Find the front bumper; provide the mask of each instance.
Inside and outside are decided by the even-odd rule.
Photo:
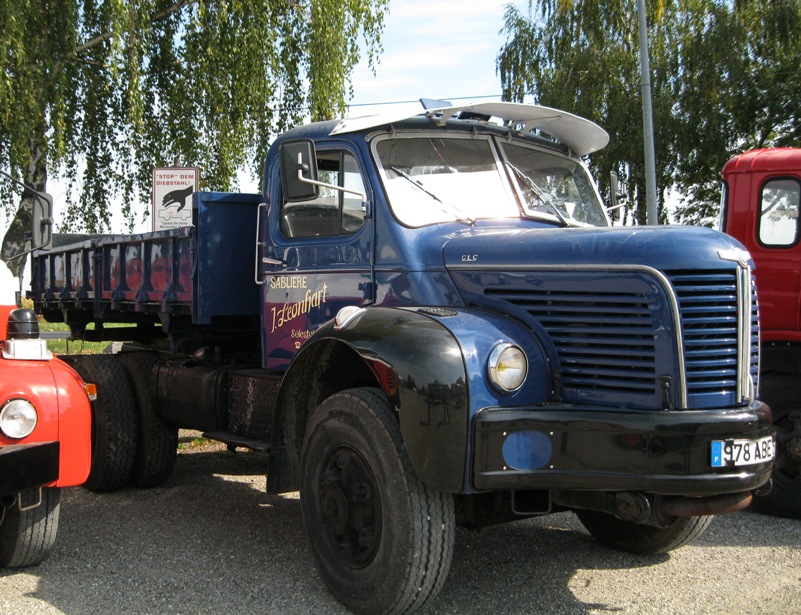
[[[13,494],[26,489],[43,486],[56,481],[59,476],[59,441],[38,443],[0,446],[0,497]]]
[[[711,441],[732,438],[759,438],[772,434],[770,409],[760,402],[754,402],[750,407],[734,410],[665,411],[607,410],[583,407],[556,407],[519,409],[487,408],[478,413],[474,422],[473,486],[480,490],[545,490],[639,491],[668,495],[706,496],[755,490],[769,480],[772,466],[770,461],[748,466],[713,468],[710,463]]]

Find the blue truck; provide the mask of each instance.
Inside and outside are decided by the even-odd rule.
[[[461,106],[429,104],[419,114],[382,115],[311,124],[283,133],[268,150],[261,194],[195,193],[192,227],[130,235],[56,237],[53,248],[34,254],[31,297],[46,320],[67,322],[74,338],[125,342],[113,357],[72,357],[74,369],[97,387],[95,449],[89,483],[97,491],[162,483],[174,463],[177,428],[196,429],[231,446],[266,452],[269,493],[300,492],[303,522],[322,579],[332,594],[353,612],[368,614],[414,612],[435,599],[449,571],[456,525],[474,527],[562,511],[573,511],[592,535],[606,545],[636,553],[664,552],[684,545],[702,533],[714,515],[743,508],[769,485],[775,443],[770,409],[758,400],[759,320],[750,256],[736,240],[712,229],[675,227],[614,227],[582,159],[606,145],[609,135],[596,124],[563,111],[532,105],[493,102]]]

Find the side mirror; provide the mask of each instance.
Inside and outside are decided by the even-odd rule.
[[[47,193],[35,193],[36,198],[33,203],[32,216],[31,250],[46,249],[51,245],[53,236],[52,229],[54,221],[53,216],[53,197]]]
[[[308,139],[283,142],[280,147],[280,164],[281,182],[284,199],[289,202],[300,202],[314,199],[319,197],[318,175],[315,150],[313,141]]]
[[[614,221],[619,221],[621,218],[621,209],[625,206],[625,202],[619,204],[618,199],[622,196],[619,192],[620,188],[618,174],[613,170],[610,174],[610,204],[606,209]]]
[[[52,228],[54,223],[53,214],[53,198],[50,194],[39,192],[4,171],[0,170],[0,174],[21,187],[28,193],[33,194],[32,217],[32,225],[30,238],[26,232],[26,241],[30,239],[30,249],[10,257],[14,259],[24,256],[35,250],[48,248],[52,241]]]

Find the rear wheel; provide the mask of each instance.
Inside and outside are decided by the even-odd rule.
[[[30,489],[23,492],[13,499],[13,503],[8,501],[9,506],[0,508],[0,567],[19,567],[37,565],[46,559],[55,541],[58,527],[60,508],[60,489],[56,487],[41,488],[41,502],[39,489]]]
[[[111,491],[123,487],[131,477],[135,460],[137,436],[136,407],[131,385],[125,370],[116,356],[108,355],[63,356],[86,382],[95,384],[97,388],[97,397],[92,403],[92,458],[90,474],[83,487],[95,492]]]
[[[322,578],[331,593],[352,611],[371,615],[407,613],[419,609],[439,593],[449,570],[453,549],[455,520],[452,496],[429,489],[417,480],[402,443],[400,430],[383,393],[372,389],[353,389],[331,396],[319,406],[309,423],[303,449],[301,499],[304,524]]]
[[[773,488],[768,495],[754,498],[751,508],[757,511],[775,515],[801,519],[801,384],[797,376],[772,372],[765,372],[760,383],[761,398],[771,408],[776,432],[777,451],[772,474]]]
[[[577,510],[575,512],[581,522],[593,537],[601,543],[612,548],[636,554],[647,554],[664,553],[688,544],[702,533],[711,522],[714,516],[679,517],[667,527],[661,528],[624,521],[605,513],[588,510]]]
[[[155,354],[147,352],[130,352],[117,355],[131,382],[137,410],[138,434],[134,464],[129,484],[138,487],[152,487],[162,484],[170,475],[176,458],[178,430],[165,423],[157,414],[153,377],[154,368],[159,362]]]

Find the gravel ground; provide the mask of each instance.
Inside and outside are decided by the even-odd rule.
[[[282,497],[266,495],[262,456],[245,452],[232,455],[216,444],[181,450],[173,475],[163,487],[96,495],[75,487],[64,491],[58,540],[49,560],[36,568],[0,571],[0,613],[61,613],[70,614],[187,613],[346,614],[346,610],[329,596],[318,577],[303,533],[297,494]],[[452,570],[443,590],[429,612],[433,614],[665,614],[801,614],[801,522],[742,512],[719,517],[695,543],[666,555],[641,557],[610,551],[594,542],[571,513],[563,513],[489,528],[476,532],[458,529]]]

